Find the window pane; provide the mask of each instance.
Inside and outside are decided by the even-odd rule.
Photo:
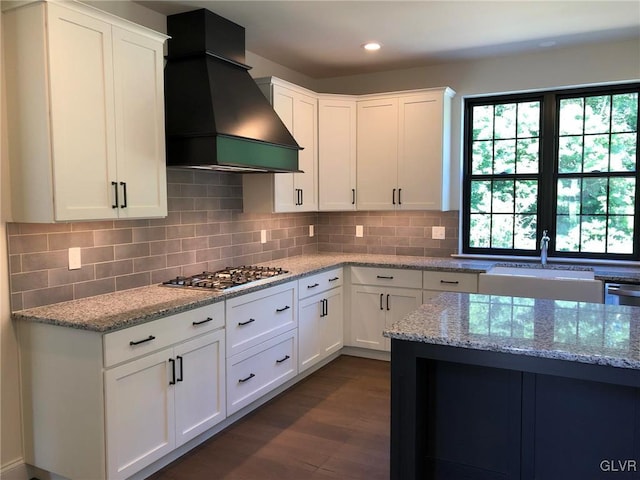
[[[557,213],[560,215],[578,215],[580,212],[581,184],[579,179],[561,179],[558,181],[557,196]]]
[[[558,251],[575,252],[579,251],[580,239],[580,227],[579,216],[571,215],[557,215],[556,228],[557,229],[555,242],[556,250]]]
[[[491,233],[491,246],[494,248],[504,248],[509,249],[513,248],[513,215],[503,215],[493,215],[493,219]]]
[[[493,181],[493,194],[492,209],[493,213],[514,213],[514,180],[506,180],[504,181]]]
[[[508,173],[506,174],[515,173],[515,140],[495,140],[495,156],[494,173],[499,174]]]
[[[470,247],[483,248],[490,248],[491,216],[490,214],[470,214],[470,222],[469,241]]]
[[[559,138],[559,165],[558,169],[559,173],[577,173],[582,171],[583,136],[568,136]]]
[[[562,99],[560,102],[560,116],[559,135],[581,135],[583,132],[583,98],[572,98],[570,99]]]
[[[609,94],[604,96],[587,97],[585,104],[585,133],[605,133],[610,131],[610,124],[611,98]]]
[[[501,104],[499,105],[495,105],[495,124],[495,138],[498,139],[516,138],[516,104]]]
[[[517,119],[518,123],[517,128],[517,138],[530,137],[536,137],[539,135],[540,127],[539,128],[540,120],[540,102],[536,101],[537,102],[527,102],[518,104],[518,108]]]
[[[628,177],[612,177],[609,181],[609,201],[608,214],[619,214],[634,215],[635,184],[635,179]]]
[[[606,243],[605,239],[606,223],[604,216],[600,216],[584,215],[581,220],[581,233],[580,252],[604,253],[606,250]]]
[[[493,106],[489,105],[490,106],[475,106],[473,109],[473,140],[489,139],[493,138]]]
[[[637,130],[638,100],[638,93],[628,93],[626,94],[613,95],[612,104],[612,132],[633,132]]]
[[[582,193],[582,213],[587,215],[594,214],[604,214],[607,210],[607,182],[606,178],[583,178]]]
[[[583,172],[604,172],[608,171],[609,135],[590,135],[584,137],[584,159]]]
[[[515,182],[516,194],[516,202],[515,211],[518,213],[537,213],[538,184],[537,180],[518,180]]]
[[[476,213],[491,213],[491,181],[471,181],[471,198],[470,211]]]
[[[611,160],[610,171],[614,172],[627,171],[636,171],[637,146],[636,143],[637,133],[620,133],[620,134],[611,134]]]
[[[493,146],[493,141],[473,141],[472,162],[472,174],[476,175],[483,174],[492,174],[492,168]]]
[[[537,245],[536,230],[537,226],[536,215],[515,215],[514,244],[514,248],[526,250],[535,250]]]
[[[520,174],[527,173],[538,173],[539,157],[539,139],[526,139],[524,140],[518,140],[516,146],[517,157],[516,172]]]
[[[607,250],[610,253],[629,254],[633,252],[633,235],[634,231],[633,224],[633,218],[632,214],[627,216],[611,216],[608,221]]]

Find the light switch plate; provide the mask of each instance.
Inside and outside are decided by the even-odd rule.
[[[68,249],[68,266],[69,270],[76,270],[81,268],[81,249],[78,247],[73,247]]]
[[[356,225],[356,231],[355,229],[356,235],[355,233],[356,237],[363,237],[363,225]]]
[[[267,233],[265,229],[262,229],[261,232],[261,243],[263,244],[267,242]]]
[[[309,237],[313,237],[314,235],[314,225],[309,225]]]
[[[432,239],[445,239],[445,227],[441,226],[432,226]]]

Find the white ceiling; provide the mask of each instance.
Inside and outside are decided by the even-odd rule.
[[[136,2],[165,15],[201,8],[206,8],[245,27],[247,50],[314,78],[321,78],[427,65],[570,46],[579,44],[633,38],[640,44],[640,0],[608,1],[580,0],[558,1],[524,0],[496,1],[419,0],[415,1],[269,1],[236,0],[232,1],[204,0],[140,0]],[[371,40],[382,42],[383,48],[376,53],[365,52],[360,45]]]

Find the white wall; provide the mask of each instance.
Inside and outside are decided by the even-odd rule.
[[[452,151],[451,193],[452,208],[457,208],[459,204],[463,98],[474,95],[500,93],[612,82],[640,81],[640,37],[636,39],[575,47],[551,49],[524,55],[498,57],[482,60],[462,62],[426,67],[316,80],[317,91],[334,93],[357,94],[443,86],[449,86],[457,92],[452,108]]]
[[[10,302],[7,247],[6,242],[6,224],[9,209],[8,194],[8,172],[6,132],[5,92],[3,76],[4,66],[3,55],[0,55],[0,363],[1,367],[0,380],[0,474],[5,479],[5,473],[22,463],[23,454],[19,384],[18,349],[14,328],[10,313]],[[0,11],[0,53],[2,50],[1,20],[2,16]]]

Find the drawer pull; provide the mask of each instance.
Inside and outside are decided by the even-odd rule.
[[[254,318],[250,318],[248,321],[242,322],[238,322],[238,326],[244,326],[253,322],[255,322],[255,320]]]
[[[307,288],[309,289],[314,288],[320,285],[317,283],[316,283],[312,285],[308,285]]]
[[[172,378],[169,383],[169,385],[175,385],[176,381],[175,361],[174,359],[170,358],[169,361],[170,365],[171,363]]]
[[[459,283],[459,281],[454,281],[440,280],[440,283],[443,284],[447,284],[458,285]]]
[[[251,373],[249,376],[243,379],[239,379],[238,382],[240,383],[244,383],[255,377],[255,374]]]
[[[277,364],[279,364],[286,361],[286,360],[290,359],[290,356],[289,355],[285,355],[285,357],[281,359],[277,360],[276,361]]]
[[[290,305],[289,307],[288,305],[284,307],[279,309],[276,309],[276,312],[282,312],[287,310],[290,309]]]
[[[333,282],[334,281],[339,280],[340,277],[335,277],[328,279],[329,282]]]
[[[129,344],[130,346],[134,346],[138,345],[154,340],[156,337],[152,335],[149,335],[149,337],[145,339],[137,341],[130,341]]]
[[[395,278],[392,276],[385,276],[377,275],[377,278],[380,279],[388,279],[390,280]]]
[[[195,326],[201,325],[209,322],[213,320],[213,318],[209,317],[208,317],[204,320],[200,321],[196,321],[192,322],[192,325]]]

